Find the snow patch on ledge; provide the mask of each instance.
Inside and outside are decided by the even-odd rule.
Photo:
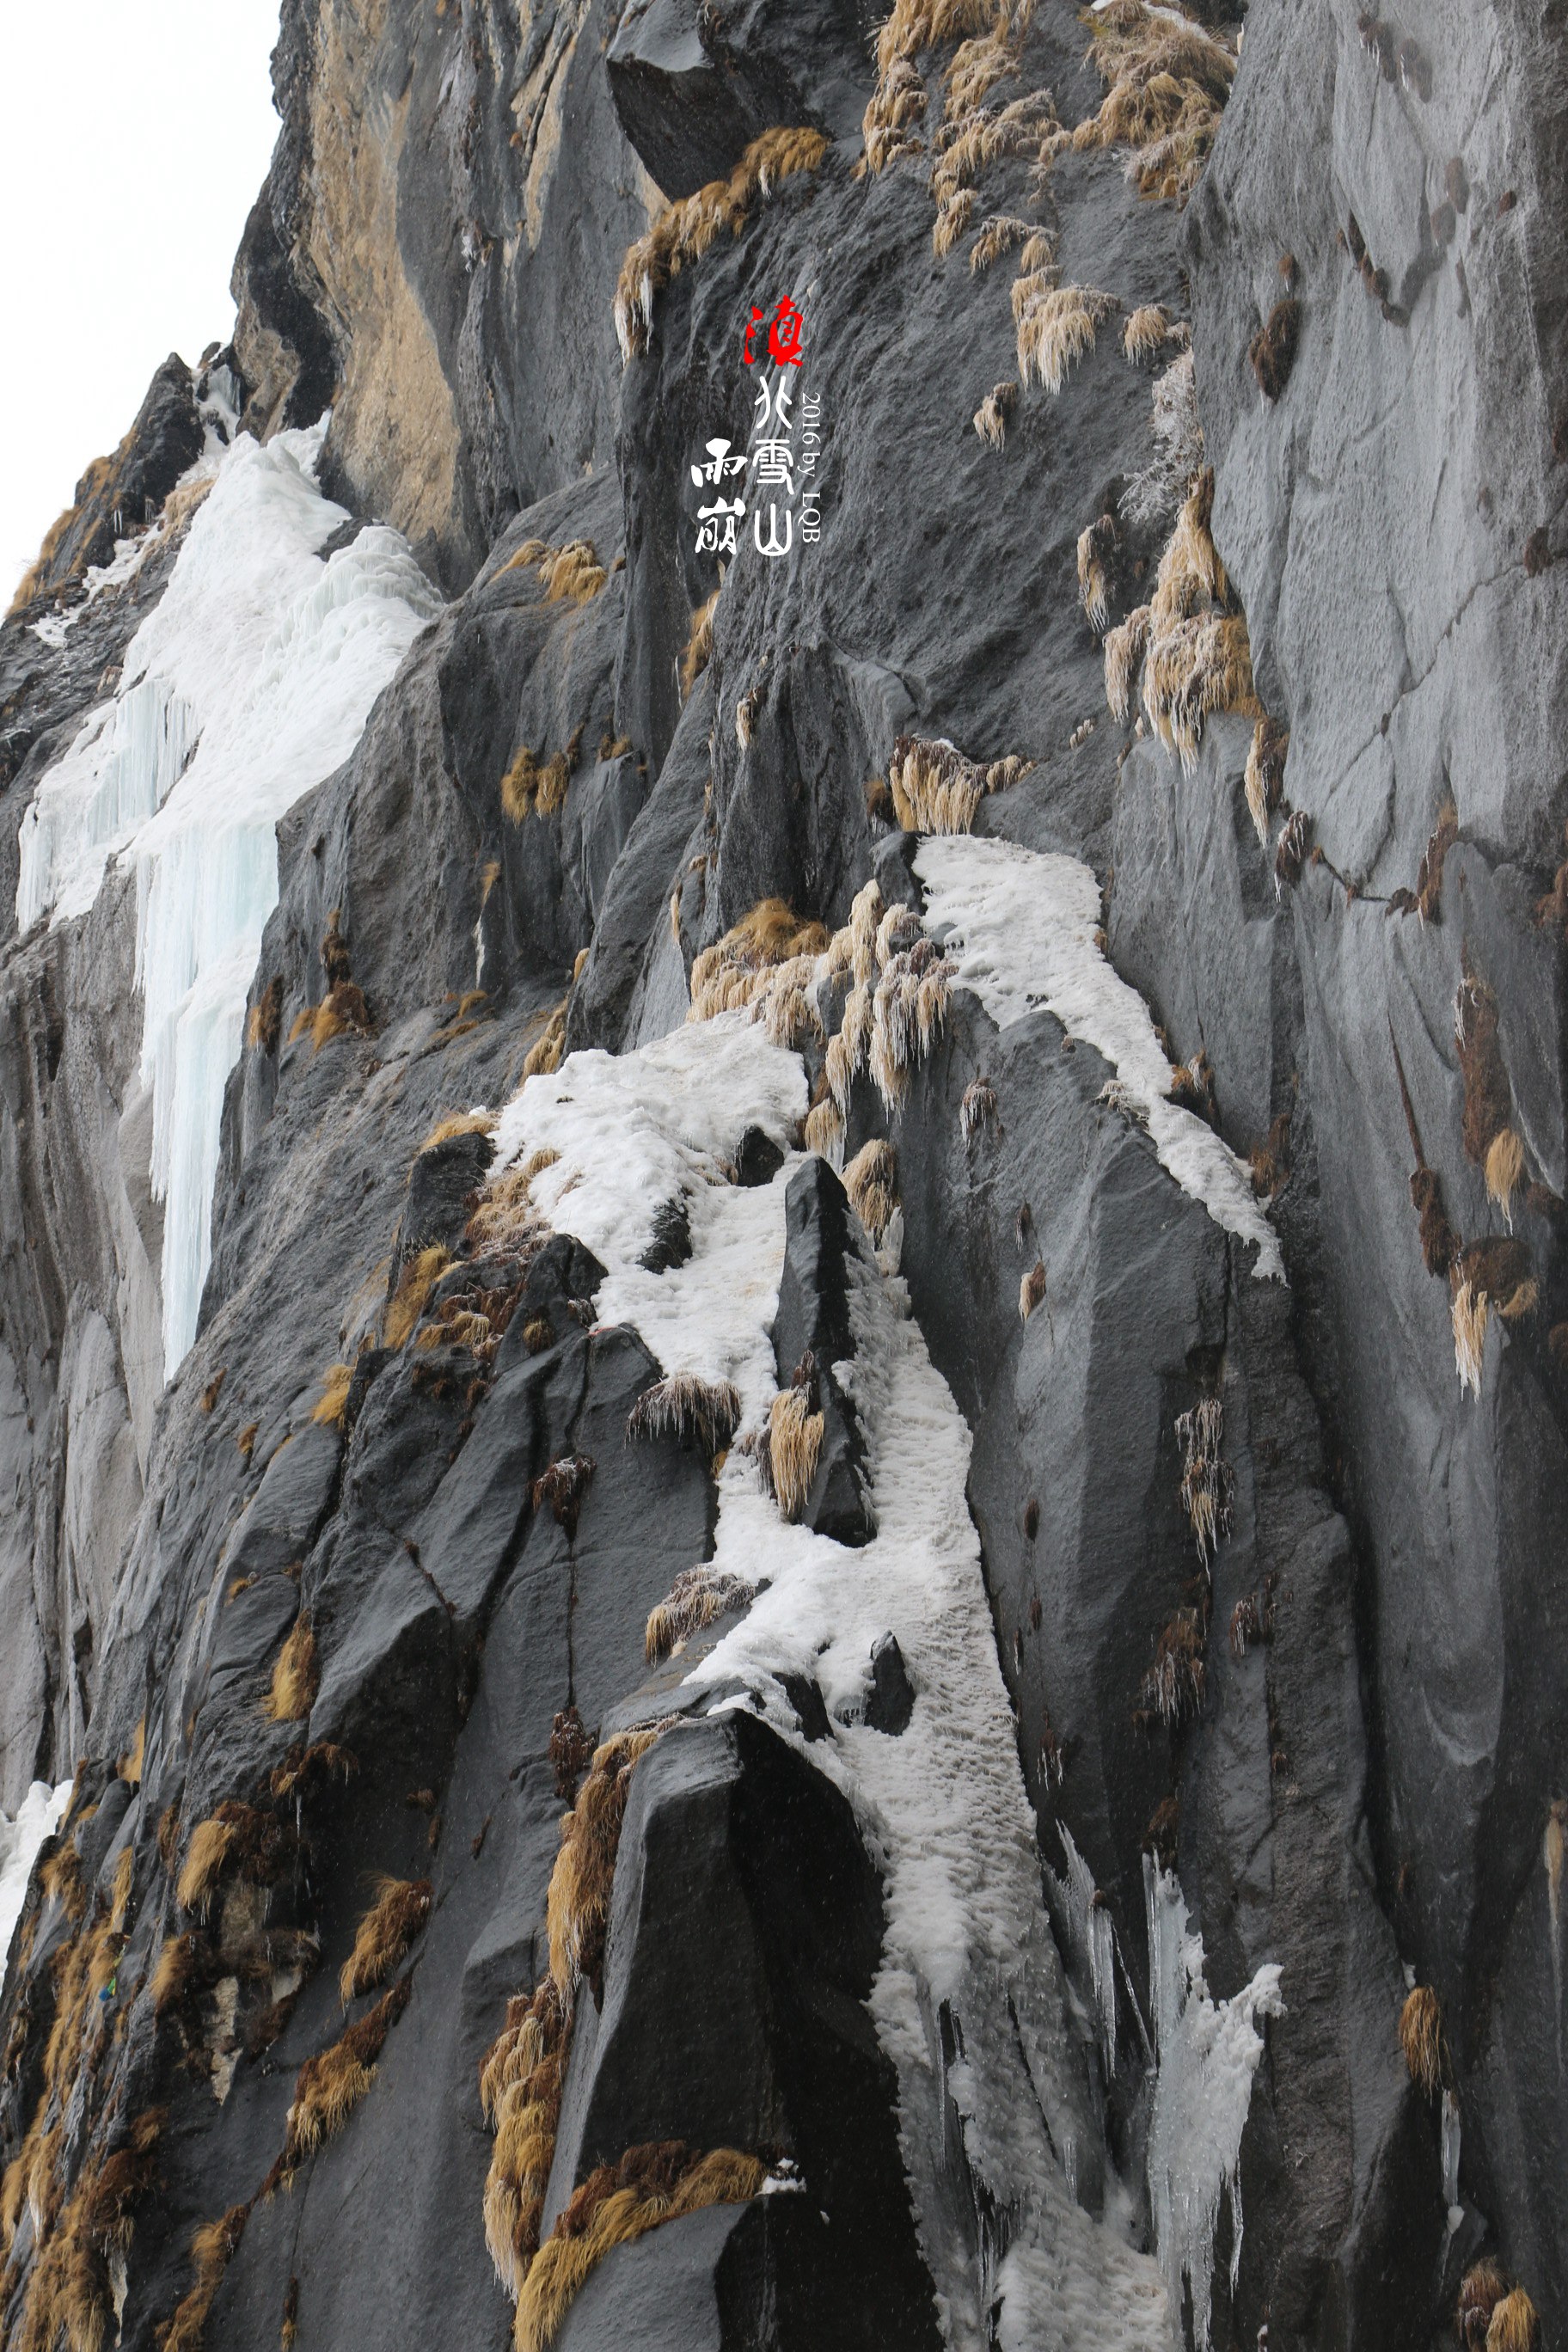
[[[926,889],[926,929],[951,928],[943,948],[959,984],[971,988],[1001,1028],[1043,1007],[1053,1013],[1071,1035],[1091,1045],[1114,1069],[1125,1099],[1145,1121],[1163,1167],[1225,1230],[1258,1247],[1252,1271],[1259,1278],[1285,1279],[1279,1240],[1256,1198],[1247,1167],[1203,1119],[1168,1097],[1172,1071],[1143,999],[1112,968],[1094,936],[1100,925],[1100,888],[1091,869],[1076,858],[990,839],[954,835],[922,839],[913,864]]]
[[[0,1998],[4,1995],[11,1942],[22,1910],[34,1863],[45,1840],[55,1833],[65,1812],[72,1785],[68,1780],[52,1790],[47,1782],[34,1782],[22,1801],[14,1822],[0,1811]]]
[[[1128,2201],[1111,2179],[1100,2219],[1077,2202],[1078,2156],[1095,2130],[1060,1963],[1045,1913],[1039,1862],[966,1490],[971,1434],[912,1318],[903,1281],[878,1270],[868,1248],[855,1275],[853,1386],[866,1436],[877,1537],[853,1550],[783,1519],[738,1443],[721,1469],[712,1567],[763,1586],[745,1618],[692,1670],[688,1691],[712,1689],[714,1707],[750,1704],[845,1791],[885,1880],[886,1935],[870,2011],[899,2082],[899,2128],[922,2245],[953,2352],[1170,2352],[1166,2297],[1158,2264],[1132,2245]],[[607,1270],[596,1301],[602,1322],[633,1324],[665,1368],[734,1381],[742,1398],[742,1436],[763,1423],[776,1384],[771,1336],[786,1242],[786,1188],[803,1156],[792,1150],[769,1185],[736,1186],[723,1168],[752,1125],[786,1144],[807,1103],[803,1065],[742,1015],[729,1013],[621,1056],[578,1053],[552,1076],[531,1077],[500,1118],[492,1180],[544,1147],[563,1156],[531,1184],[532,1203],[594,1250]],[[918,1694],[907,1730],[890,1738],[864,1722],[872,1643],[891,1631]],[[639,1265],[658,1207],[679,1189],[687,1199],[693,1253],[684,1265],[652,1275]],[[817,1680],[834,1729],[807,1748],[777,1678],[797,1671]],[[954,2193],[966,2166],[973,2195]]]
[[[166,1202],[163,1278],[165,1376],[172,1376],[193,1341],[206,1269],[225,1085],[240,1049],[246,996],[279,887],[275,825],[294,802],[332,773],[353,751],[374,705],[415,637],[442,605],[397,532],[374,526],[324,561],[319,550],[348,517],[315,483],[326,424],[281,435],[265,446],[242,434],[218,462],[216,484],[194,520],[162,599],[132,640],[116,698],[89,714],[67,754],[45,775],[21,828],[16,919],[24,931],[47,913],[58,923],[90,908],[111,857],[133,857],[138,883],[137,982],[143,993],[142,1080],[153,1090],[153,1192]]]

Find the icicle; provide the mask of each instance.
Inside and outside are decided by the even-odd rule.
[[[1458,2103],[1451,2092],[1445,2090],[1442,2095],[1441,2118],[1441,2164],[1447,2232],[1452,2237],[1463,2221],[1463,2209],[1459,2199],[1458,2179],[1461,2137],[1461,2120]]]
[[[1065,1826],[1058,1824],[1067,1857],[1066,1879],[1048,1874],[1068,1918],[1068,1932],[1077,1955],[1088,1969],[1093,2000],[1101,2032],[1107,2077],[1115,2075],[1118,2042],[1118,2009],[1116,1987],[1116,1941],[1112,1917],[1096,1886],[1093,1875]]]
[[[1215,2005],[1207,1993],[1201,1938],[1191,1932],[1179,1881],[1144,1857],[1153,2038],[1159,2063],[1148,2144],[1148,2174],[1156,2249],[1164,2275],[1173,2326],[1180,2341],[1184,2284],[1190,2288],[1196,2352],[1208,2352],[1211,2337],[1215,2236],[1222,2200],[1228,2195],[1232,2220],[1231,2284],[1237,2275],[1243,2231],[1238,2162],[1254,2074],[1264,2046],[1255,2021],[1260,2016],[1283,2014],[1278,1964],[1266,1964],[1234,1999]]]

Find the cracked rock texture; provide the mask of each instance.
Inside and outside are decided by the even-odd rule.
[[[0,2341],[32,2352],[154,2347],[192,2284],[193,2230],[248,2209],[205,2315],[209,2352],[369,2343],[500,2344],[511,2325],[483,2236],[491,2137],[477,2086],[511,1996],[542,1976],[546,1888],[584,1759],[563,1767],[558,1721],[668,1727],[631,1780],[601,1979],[580,2023],[544,2207],[546,2227],[600,2162],[654,2140],[760,2149],[799,2164],[810,2190],[685,2216],[616,2251],[592,2274],[556,2341],[906,2351],[943,2326],[902,2169],[896,2084],[865,2004],[882,1946],[879,1862],[812,1751],[836,1734],[816,1683],[792,1676],[788,1740],[742,1706],[689,1721],[681,1672],[729,1622],[650,1670],[647,1612],[712,1551],[716,1488],[703,1454],[674,1436],[627,1445],[626,1415],[662,1368],[595,1300],[605,1269],[578,1244],[437,1270],[416,1318],[424,1345],[387,1331],[423,1252],[459,1248],[491,1145],[478,1132],[422,1150],[438,1121],[507,1099],[559,1008],[569,1050],[637,1046],[685,1020],[694,959],[762,900],[846,924],[873,876],[886,901],[922,904],[885,793],[900,736],[1031,762],[973,828],[1089,864],[1100,884],[1106,951],[1147,1001],[1174,1064],[1207,1055],[1211,1111],[1226,1140],[1256,1155],[1289,1286],[1255,1279],[1249,1255],[1166,1175],[1111,1070],[1043,1007],[1000,1027],[960,988],[891,1113],[862,1072],[849,1097],[845,1155],[885,1136],[897,1151],[903,1275],[932,1358],[974,1439],[969,1485],[1018,1758],[1058,1891],[1071,1838],[1109,1911],[1122,1961],[1113,2064],[1068,1906],[1052,1894],[1096,2144],[1078,2151],[1078,2193],[1148,2244],[1145,1870],[1178,1871],[1216,2000],[1282,1969],[1241,2148],[1240,2258],[1221,2221],[1213,2315],[1186,2315],[1194,2344],[1424,2348],[1447,2340],[1465,2267],[1485,2252],[1528,2289],[1550,2352],[1568,2348],[1568,2077],[1563,2073],[1563,1823],[1568,1821],[1568,1123],[1564,1123],[1568,257],[1561,207],[1567,68],[1562,7],[1434,0],[1383,24],[1347,0],[1254,0],[1213,154],[1184,210],[1129,184],[1122,153],[1072,144],[987,165],[969,231],[935,253],[929,149],[866,173],[860,119],[878,79],[861,0],[283,0],[274,163],[236,265],[245,429],[265,438],[331,403],[322,484],[357,515],[400,528],[449,602],[408,653],[345,765],[279,824],[279,898],[250,1002],[260,1022],[227,1084],[213,1247],[195,1347],[164,1382],[132,875],[112,866],[86,915],[18,936],[17,829],[166,580],[179,530],[65,635],[38,630],[199,449],[188,372],[172,360],[0,633],[0,1804],[76,1776],[67,1825],[34,1873],[0,2012]],[[1242,609],[1260,708],[1289,730],[1266,846],[1247,810],[1250,709],[1213,714],[1185,766],[1107,708],[1102,649],[1079,593],[1079,538],[1148,462],[1152,373],[1124,354],[1125,316],[1142,304],[1189,320],[1215,538]],[[717,571],[695,551],[690,461],[713,436],[744,446],[755,382],[741,358],[752,303],[789,292],[807,323],[806,382],[823,412],[822,536],[785,562],[742,554],[687,691],[679,667]],[[806,1517],[853,1545],[870,1534],[845,1285],[868,1253],[841,1185],[811,1162],[790,1184],[780,1381],[817,1353],[827,1434]],[[289,2130],[299,2070],[342,2032],[338,1973],[377,1874],[432,1884],[371,2085],[282,2193],[258,2197]],[[991,387],[1016,375],[1012,257],[973,270],[985,215],[1024,215],[1116,308],[1058,391],[1026,390],[994,449],[972,428]],[[830,142],[655,290],[648,348],[624,362],[614,324],[626,249],[668,200],[727,173],[770,129],[811,125]],[[1173,1722],[1145,1678],[1200,1581],[1176,1425],[1203,1398],[1221,1405],[1229,1524],[1214,1554],[1198,1700]],[[109,2239],[83,2239],[105,2337],[38,2333],[56,2246],[135,2118],[164,2110],[121,2273]],[[1529,1283],[1485,1318],[1479,1392],[1460,1385],[1450,1280],[1425,1263],[1410,1180],[1419,1161],[1461,1244],[1512,1234]],[[1521,1177],[1504,1199],[1468,1145],[1456,995],[1468,977],[1493,997]],[[1104,95],[1065,0],[1039,0],[1015,53],[1069,131]],[[1398,2037],[1412,1984],[1441,2006],[1446,2084],[1461,2126],[1457,2193],[1445,2196],[1441,2108],[1409,2075]],[[317,1048],[289,1025],[330,984],[320,949],[334,908],[373,1033]],[[191,1831],[248,1807],[248,1858],[208,1906],[181,1898]],[[113,1907],[108,1990],[61,2081],[51,2033],[89,1938]],[[607,576],[597,594],[551,601],[524,542],[590,541]],[[563,751],[564,804],[518,818],[502,804],[520,746]],[[1294,364],[1267,399],[1247,350],[1284,289],[1300,304]],[[431,1318],[512,1283],[501,1339],[483,1364]],[[879,1727],[898,1738],[919,1701],[895,1639],[867,1684]],[[1165,526],[1131,539],[1111,618],[1148,600]],[[266,1711],[280,1644],[314,1650],[302,1713]],[[920,51],[932,131],[952,40]],[[1276,876],[1288,814],[1305,824],[1305,863]],[[324,1376],[353,1371],[340,1411],[318,1416]],[[954,2106],[953,2202],[972,2198]],[[1026,1319],[1019,1285],[1040,1262],[1044,1300]]]

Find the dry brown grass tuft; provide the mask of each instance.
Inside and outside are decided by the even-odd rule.
[[[1039,281],[1051,274],[1047,271],[1016,282],[1031,290],[1026,299],[1016,304],[1017,363],[1020,381],[1026,389],[1035,381],[1053,395],[1060,394],[1071,368],[1095,346],[1099,326],[1119,308],[1114,297],[1097,289],[1078,286],[1056,287]]]
[[[1495,1139],[1509,1125],[1512,1105],[1511,1088],[1499,1038],[1499,1014],[1496,995],[1483,977],[1473,969],[1467,946],[1461,950],[1461,982],[1456,997],[1456,1040],[1464,1087],[1462,1138],[1467,1158],[1483,1169]]]
[[[1165,308],[1161,304],[1140,305],[1131,313],[1123,331],[1123,353],[1133,365],[1142,365],[1153,362],[1170,343],[1180,342],[1190,331],[1184,322],[1173,322]]]
[[[973,419],[974,433],[990,446],[1000,450],[1005,444],[1007,423],[1016,405],[1020,387],[1016,380],[1007,380],[996,384],[982,403]]]
[[[1024,243],[1031,234],[1031,224],[1016,215],[990,215],[984,221],[970,257],[970,268],[973,274],[986,270],[1015,246]]]
[[[1205,1649],[1206,1638],[1203,1618],[1197,1607],[1181,1607],[1157,1636],[1154,1660],[1142,1680],[1138,1719],[1157,1718],[1172,1730],[1202,1713],[1206,1680]]]
[[[320,1685],[321,1672],[312,1622],[309,1612],[301,1612],[285,1641],[274,1664],[269,1691],[263,1704],[263,1715],[272,1722],[297,1722],[308,1719]]]
[[[1265,324],[1253,338],[1247,353],[1263,398],[1275,403],[1285,391],[1295,360],[1300,337],[1300,304],[1289,296],[1275,304]]]
[[[667,205],[628,250],[621,266],[615,300],[615,325],[624,361],[647,351],[651,337],[656,297],[673,277],[702,257],[724,230],[738,237],[758,199],[770,201],[786,178],[818,169],[831,143],[822,132],[807,128],[778,127],[765,131],[750,145],[727,179],[710,183],[690,196]]]
[[[973,188],[959,188],[949,193],[939,205],[932,229],[932,251],[938,258],[945,257],[971,225],[977,201]]]
[[[826,1418],[814,1405],[815,1381],[779,1392],[773,1401],[762,1458],[764,1478],[785,1521],[797,1521],[808,1500],[820,1462]]]
[[[837,1164],[842,1151],[846,1124],[843,1113],[830,1092],[825,1092],[821,1099],[810,1108],[805,1124],[805,1141],[806,1150]]]
[[[874,1244],[879,1245],[899,1205],[896,1152],[891,1143],[875,1138],[867,1143],[844,1170],[844,1181],[849,1201]]]
[[[1183,1453],[1183,1474],[1180,1491],[1183,1507],[1194,1538],[1200,1560],[1205,1564],[1220,1539],[1231,1534],[1234,1473],[1219,1454],[1224,1425],[1223,1407],[1218,1397],[1204,1397],[1195,1407],[1176,1417],[1175,1433]]]
[[[674,1437],[684,1445],[696,1445],[710,1459],[728,1447],[741,1419],[742,1401],[738,1390],[729,1381],[711,1381],[691,1373],[676,1373],[653,1383],[634,1403],[626,1423],[627,1440]]]
[[[1492,2313],[1509,2292],[1507,2278],[1497,2263],[1486,2258],[1468,2269],[1460,2286],[1456,2313],[1456,2332],[1462,2352],[1484,2352]]]
[[[959,1121],[961,1136],[966,1147],[984,1124],[996,1121],[998,1110],[996,1091],[988,1078],[982,1075],[972,1081],[965,1090],[960,1105]]]
[[[531,746],[520,747],[500,782],[501,811],[510,823],[520,825],[531,815],[547,816],[558,813],[564,805],[570,783],[571,765],[564,752],[557,751],[542,763]]]
[[[219,2220],[198,2228],[192,2240],[191,2255],[196,2283],[177,2305],[170,2322],[157,2332],[158,2352],[199,2352],[207,2319],[229,2263],[241,2241],[251,2211],[250,2204],[236,2204]]]
[[[1079,124],[1072,138],[1075,148],[1129,146],[1128,179],[1146,196],[1184,204],[1209,155],[1235,72],[1237,60],[1229,48],[1195,24],[1174,21],[1171,12],[1144,6],[1142,0],[1115,0],[1094,15],[1089,57],[1109,88],[1099,114]]]
[[[561,1850],[551,1877],[547,1906],[551,1975],[563,2003],[570,2009],[580,1981],[586,1981],[598,1998],[616,1861],[632,1773],[659,1734],[652,1729],[621,1733],[599,1747],[574,1809],[563,1820]]]
[[[1399,2039],[1411,2078],[1428,2098],[1438,2096],[1447,2074],[1447,2056],[1440,2005],[1435,1990],[1419,1985],[1410,1992],[1403,2007],[1399,2022]]]
[[[334,1780],[345,1785],[359,1769],[353,1752],[333,1742],[322,1741],[290,1748],[284,1759],[269,1775],[269,1790],[276,1801],[288,1801],[325,1789]]]
[[[1047,1284],[1047,1271],[1043,1259],[1037,1258],[1034,1265],[1028,1269],[1020,1282],[1019,1310],[1021,1319],[1026,1323],[1046,1297]]]
[[[1107,703],[1114,719],[1124,724],[1131,711],[1132,688],[1146,653],[1151,622],[1151,607],[1146,604],[1136,608],[1121,624],[1107,632],[1103,644]]]
[[[411,1979],[405,1976],[394,1984],[379,2001],[327,2050],[306,2060],[296,2079],[294,2098],[288,2112],[284,2148],[278,2173],[285,2186],[309,2156],[341,2129],[372,2086],[377,2062],[387,2035],[406,2007],[411,1992]]]
[[[763,899],[715,944],[698,954],[691,970],[689,1021],[700,1022],[731,1010],[749,1010],[753,1019],[765,1021],[770,1035],[784,1032],[779,1041],[791,1043],[801,1025],[811,1026],[812,1013],[805,992],[816,984],[817,962],[830,945],[826,927],[814,919],[801,920],[782,898]]]
[[[552,1075],[558,1069],[564,1055],[569,997],[564,997],[551,1013],[545,1026],[524,1059],[522,1072],[525,1078],[542,1075]]]
[[[597,1466],[590,1456],[574,1454],[554,1459],[530,1485],[531,1506],[536,1512],[547,1507],[557,1523],[571,1539],[575,1536],[583,1498]]]
[[[346,1426],[347,1405],[353,1377],[353,1366],[339,1363],[330,1367],[322,1378],[322,1394],[310,1412],[313,1423],[342,1429]]]
[[[406,1263],[395,1291],[384,1312],[383,1333],[383,1345],[394,1351],[401,1350],[411,1338],[424,1314],[436,1284],[452,1262],[450,1254],[443,1245],[435,1244],[419,1252],[412,1260]]]
[[[1484,1167],[1486,1187],[1489,1196],[1500,1208],[1511,1229],[1513,1196],[1525,1181],[1525,1155],[1521,1139],[1512,1128],[1505,1127],[1496,1134],[1488,1149]]]
[[[700,2156],[673,2141],[629,2149],[616,2165],[598,2168],[576,2190],[531,2265],[519,2298],[513,2338],[515,2352],[548,2352],[580,2288],[605,2255],[663,2222],[715,2205],[744,2202],[760,2194],[768,2173],[761,2159],[726,2147]]]
[[[668,1595],[649,1613],[645,1631],[645,1650],[648,1664],[657,1664],[680,1650],[692,1635],[706,1629],[731,1609],[748,1605],[756,1594],[756,1585],[736,1572],[698,1568],[678,1574]]]
[[[1109,625],[1113,572],[1121,537],[1113,513],[1105,513],[1080,533],[1076,551],[1080,604],[1095,635],[1103,636]]]
[[[235,1871],[253,1885],[273,1884],[287,1865],[292,1841],[273,1815],[237,1801],[226,1801],[193,1830],[176,1886],[176,1897],[181,1908],[204,1919],[218,1881],[226,1872]]]
[[[276,1053],[280,1037],[283,997],[282,977],[275,975],[248,1013],[247,1027],[247,1042],[249,1048],[261,1050],[269,1055]]]
[[[698,678],[708,665],[712,654],[714,623],[720,588],[716,587],[710,594],[692,614],[688,642],[679,660],[679,672],[682,701],[689,698]]]
[[[146,1719],[144,1715],[140,1718],[130,1750],[118,1760],[116,1768],[117,1777],[132,1789],[140,1787],[142,1778],[145,1752]]]
[[[608,574],[591,542],[578,539],[556,548],[531,537],[500,568],[496,576],[521,568],[535,568],[545,585],[547,604],[570,600],[579,607],[595,598],[606,584]]]
[[[481,1109],[463,1114],[455,1114],[440,1121],[426,1138],[419,1149],[421,1154],[432,1150],[443,1143],[471,1133],[489,1134],[494,1131],[496,1121],[494,1113]]]
[[[906,832],[950,834],[969,833],[983,797],[1012,783],[1022,768],[1013,761],[978,762],[964,756],[950,740],[900,736],[895,742],[888,774],[897,821]]]
[[[1538,2321],[1533,2303],[1522,2288],[1515,2287],[1500,2301],[1491,2314],[1486,2339],[1487,2352],[1534,2352],[1538,2340]]]
[[[1257,720],[1245,770],[1245,795],[1261,847],[1268,847],[1270,816],[1279,806],[1283,798],[1284,777],[1290,732],[1263,713]]]
[[[1229,710],[1256,719],[1263,715],[1255,692],[1246,621],[1235,607],[1227,578],[1210,533],[1214,490],[1213,470],[1204,470],[1184,503],[1162,559],[1151,607],[1144,669],[1143,703],[1149,721],[1165,745],[1178,754],[1187,773],[1194,770],[1207,718]]]
[[[515,2299],[520,2294],[538,2246],[545,2195],[553,2155],[570,2032],[570,2014],[552,1979],[547,1976],[532,1996],[517,1996],[509,2003],[506,2025],[487,2055],[480,2073],[480,2105],[495,2135],[483,2201],[486,2241],[501,2286]]]
[[[352,1952],[339,1973],[340,1995],[345,2008],[353,2000],[384,1983],[405,1957],[426,1924],[433,1903],[433,1889],[429,1880],[405,1881],[385,1876],[377,1879],[374,1902],[360,1921]]]

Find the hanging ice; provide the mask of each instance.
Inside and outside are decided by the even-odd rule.
[[[137,982],[143,992],[142,1078],[154,1091],[153,1191],[166,1202],[163,1278],[165,1370],[172,1375],[191,1344],[210,1254],[209,1228],[225,1084],[239,1051],[246,995],[278,885],[274,825],[293,802],[332,772],[353,752],[375,699],[439,602],[397,532],[371,527],[324,562],[319,551],[348,516],[315,486],[325,423],[310,431],[282,434],[265,447],[242,435],[221,457],[214,488],[194,521],[162,601],[131,643],[117,698],[90,715],[68,752],[44,779],[22,829],[17,913],[24,929],[51,909],[57,921],[90,907],[110,856],[133,856],[138,882]]]
[[[1278,1964],[1265,1964],[1231,2000],[1215,2004],[1206,1991],[1202,1938],[1191,1932],[1179,1881],[1144,1857],[1152,2019],[1158,2069],[1148,2146],[1148,2179],[1157,2254],[1165,2278],[1173,2336],[1181,2343],[1184,2281],[1190,2287],[1194,2341],[1200,2352],[1210,2344],[1214,2244],[1222,2198],[1229,2194],[1232,2220],[1231,2278],[1234,2288],[1243,2238],[1237,2163],[1256,2068],[1265,2047],[1255,2021],[1260,2016],[1283,2014]]]
[[[43,1842],[57,1830],[70,1793],[71,1784],[68,1780],[53,1789],[44,1782],[33,1782],[13,1822],[0,1811],[0,1994],[4,1990],[9,1949],[36,1857]]]

